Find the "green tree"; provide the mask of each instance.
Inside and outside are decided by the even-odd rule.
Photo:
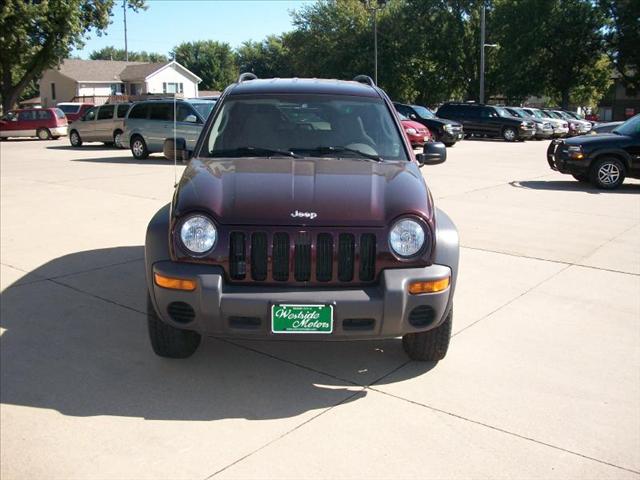
[[[497,54],[496,76],[501,91],[511,98],[523,98],[531,94],[546,94],[560,103],[563,108],[568,108],[572,98],[603,94],[603,64],[601,60],[604,53],[603,30],[605,19],[602,11],[592,0],[495,0],[490,26],[496,30],[495,37],[501,48]]]
[[[284,37],[284,42],[289,52],[295,75],[302,77],[312,77],[349,79],[358,74],[368,74],[373,76],[373,44],[370,27],[370,16],[365,7],[359,0],[321,0],[316,3],[304,6],[292,14],[294,30]]]
[[[238,69],[236,65],[234,52],[229,44],[215,41],[209,40],[205,41],[185,42],[175,47],[169,56],[203,79],[200,88],[204,90],[210,89],[217,90],[222,90],[228,85],[236,80],[238,73]]]
[[[393,96],[401,100],[431,105],[445,100],[477,97],[479,50],[478,43],[480,2],[471,0],[405,0],[391,3],[384,9],[380,23],[381,57],[380,84]]]
[[[85,36],[92,30],[99,35],[108,27],[115,0],[52,0],[44,1],[4,0],[0,8],[0,92],[2,99],[2,106],[5,111],[13,107],[23,91],[48,68],[53,67],[69,55],[73,48],[82,47]],[[127,0],[128,8],[136,11],[145,7],[144,0]]]
[[[605,40],[609,56],[617,71],[620,75],[625,86],[640,90],[640,2],[636,0],[599,0],[607,18],[607,24],[605,30]]]
[[[243,43],[237,50],[237,62],[240,72],[253,72],[259,77],[290,77],[294,75],[290,52],[284,42],[284,36],[279,36],[271,35],[261,42],[249,41]]]
[[[113,60],[124,61],[127,57],[125,50],[113,47],[114,46],[108,46],[93,52],[88,56],[91,60]],[[128,61],[134,61],[156,63],[167,62],[169,58],[165,55],[157,53],[143,51],[137,52],[130,52],[128,52]]]

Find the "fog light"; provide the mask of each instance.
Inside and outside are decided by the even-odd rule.
[[[197,285],[195,280],[184,279],[178,278],[168,277],[157,273],[154,274],[155,284],[163,288],[178,290],[191,291],[195,290]]]
[[[429,281],[422,281],[412,282],[409,286],[408,290],[411,294],[436,293],[445,290],[449,286],[450,282],[450,276],[442,279]]]

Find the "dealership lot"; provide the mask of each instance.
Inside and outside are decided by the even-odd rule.
[[[170,361],[153,356],[146,335],[143,256],[144,233],[149,218],[171,198],[175,168],[161,157],[135,161],[129,152],[93,145],[74,150],[64,141],[13,141],[0,143],[2,315],[0,473],[1,478],[418,478],[429,477],[579,478],[640,478],[640,181],[628,179],[619,190],[605,193],[550,170],[545,160],[546,142],[463,141],[449,150],[446,164],[422,169],[438,205],[452,217],[461,232],[461,270],[454,312],[454,335],[447,358],[437,365],[408,362],[398,340],[352,343],[310,343],[209,340],[190,360]]]

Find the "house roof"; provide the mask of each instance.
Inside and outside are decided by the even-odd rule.
[[[92,60],[70,59],[65,59],[59,66],[60,73],[76,81],[96,82],[121,81],[120,75],[128,66],[145,65],[149,65],[144,62],[133,62],[106,60]]]
[[[58,69],[61,74],[78,82],[107,82],[136,81],[143,80],[157,72],[171,65],[181,70],[196,81],[201,82],[200,78],[192,72],[175,61],[157,63],[104,60],[65,59],[59,66]]]
[[[162,68],[172,62],[164,62],[160,63],[147,63],[128,65],[121,71],[120,75],[120,79],[124,81],[137,80],[142,80],[158,70]]]

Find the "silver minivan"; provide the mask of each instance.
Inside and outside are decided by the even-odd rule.
[[[114,145],[122,149],[122,134],[124,130],[123,123],[131,104],[127,103],[119,103],[115,104],[107,104],[87,110],[83,116],[72,124],[69,129],[69,137],[71,145],[75,147],[79,147],[85,142],[102,142],[108,145]]]
[[[191,99],[187,100],[180,99],[175,101],[175,106],[173,100],[151,100],[135,103],[127,114],[122,141],[123,146],[131,149],[133,156],[137,159],[146,159],[150,153],[162,152],[165,139],[174,136],[174,108],[175,110],[175,136],[185,138],[188,150],[193,150],[204,125],[215,104],[216,101]]]

